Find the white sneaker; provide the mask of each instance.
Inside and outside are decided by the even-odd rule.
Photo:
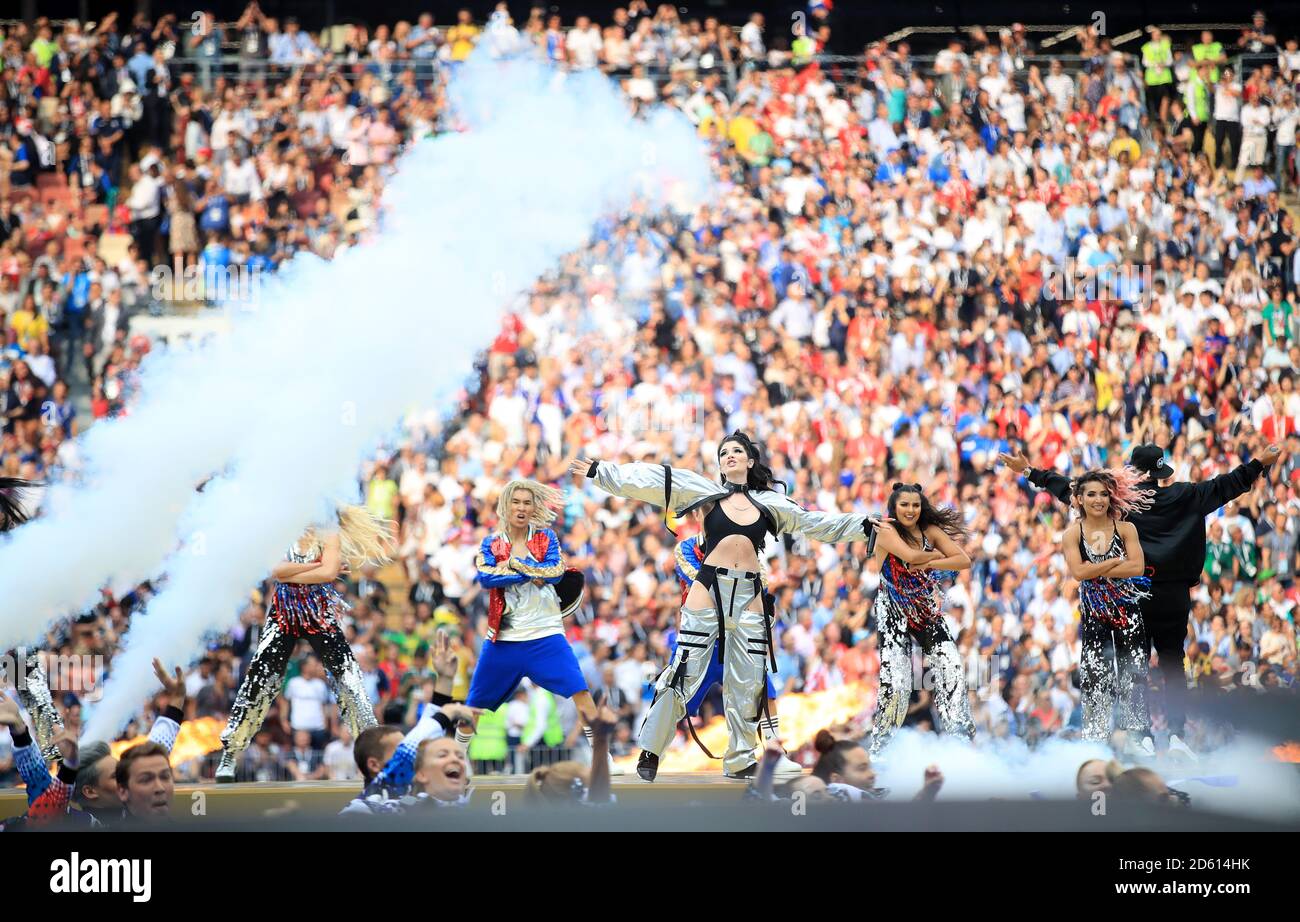
[[[804,771],[803,767],[789,758],[788,755],[783,754],[777,762],[774,774],[777,776],[785,776],[802,775]]]
[[[220,761],[215,773],[215,779],[217,783],[233,783],[236,779],[237,758],[228,751],[223,750]]]
[[[608,763],[608,771],[611,776],[621,776],[626,774],[626,770],[615,763],[611,755],[607,755]]]
[[[1199,758],[1178,735],[1171,735],[1169,739],[1168,750],[1170,755],[1177,755],[1192,762],[1198,762]]]

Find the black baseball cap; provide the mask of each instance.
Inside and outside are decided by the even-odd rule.
[[[1164,451],[1157,445],[1149,443],[1137,446],[1132,452],[1129,461],[1130,465],[1139,470],[1150,474],[1157,479],[1165,479],[1174,475],[1174,469],[1164,461]]]

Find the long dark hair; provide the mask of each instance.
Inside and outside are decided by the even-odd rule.
[[[746,485],[751,490],[765,490],[774,491],[779,484],[785,491],[785,484],[775,478],[770,468],[763,460],[763,453],[761,447],[742,431],[736,430],[719,443],[719,456],[723,446],[729,442],[739,443],[749,458],[755,462],[748,471]]]
[[[920,498],[921,510],[916,527],[922,536],[921,540],[914,539],[909,530],[904,528],[897,529],[903,540],[914,546],[922,546],[924,532],[929,526],[936,525],[953,538],[965,538],[968,533],[961,515],[956,509],[947,506],[937,507],[930,503],[919,484],[895,483],[888,500],[887,507],[889,518],[896,519],[897,499],[901,493],[908,492],[914,493]]]
[[[23,501],[25,492],[35,487],[35,483],[20,478],[0,477],[0,532],[8,531],[26,523],[30,518],[30,513],[24,508]]]

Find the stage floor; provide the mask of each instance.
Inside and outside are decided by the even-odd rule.
[[[360,793],[360,781],[324,781],[320,782],[271,782],[226,784],[178,784],[172,811],[178,816],[204,816],[221,819],[237,819],[301,811],[317,814],[335,813]],[[611,778],[612,789],[620,804],[634,805],[710,803],[715,804],[739,801],[748,784],[727,779],[719,772],[661,773],[654,783],[646,783],[633,773]],[[472,805],[509,803],[522,796],[527,775],[482,775],[474,779]],[[20,789],[0,789],[0,818],[19,815],[26,809],[25,793]]]

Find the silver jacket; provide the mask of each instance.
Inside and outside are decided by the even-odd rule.
[[[810,539],[830,543],[868,539],[867,515],[852,513],[826,512],[804,509],[784,494],[767,490],[747,490],[746,494],[758,507],[774,534],[802,534]],[[618,496],[648,502],[660,508],[665,508],[665,466],[640,462],[620,464],[598,461],[587,474],[602,490]],[[726,487],[693,471],[669,467],[670,479],[667,508],[679,517],[704,503],[718,501],[730,495]]]

